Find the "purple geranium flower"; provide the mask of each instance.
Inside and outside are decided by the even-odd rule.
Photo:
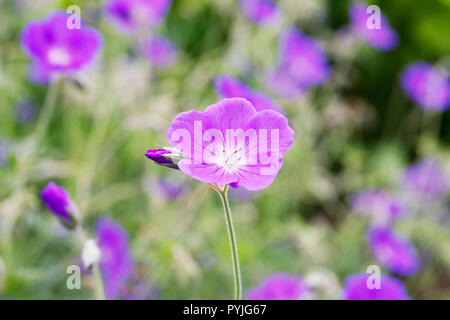
[[[359,212],[368,215],[374,223],[381,225],[386,225],[391,223],[406,213],[406,205],[398,198],[382,190],[373,189],[371,190],[364,190],[352,196],[351,201],[351,207],[353,211]]]
[[[116,299],[121,292],[127,288],[127,282],[132,274],[134,265],[128,242],[128,238],[125,229],[116,222],[106,217],[101,217],[96,224],[96,233],[98,241],[98,245],[101,251],[101,258],[99,264],[105,287],[105,294],[107,299]]]
[[[174,63],[177,59],[178,55],[177,50],[173,43],[167,38],[162,36],[158,36],[152,38],[148,41],[143,44],[142,49],[143,54],[149,59],[156,68],[164,68],[168,67]]]
[[[73,227],[75,223],[74,211],[73,205],[68,194],[64,188],[58,185],[53,182],[49,182],[47,186],[41,191],[41,198],[50,211],[52,211],[66,226]]]
[[[216,104],[210,106],[203,112],[193,110],[181,113],[173,121],[167,132],[169,142],[186,157],[178,162],[178,167],[186,174],[206,183],[221,185],[233,183],[244,187],[249,190],[258,190],[269,186],[276,176],[282,165],[282,155],[289,149],[295,135],[293,130],[289,127],[287,119],[279,113],[271,110],[266,110],[258,112],[248,100],[240,98],[234,98],[223,100]]]
[[[101,48],[102,38],[100,33],[96,30],[89,27],[83,26],[79,29],[69,29],[67,26],[67,20],[71,16],[61,11],[57,11],[40,20],[34,20],[28,23],[21,32],[21,43],[24,50],[33,61],[30,71],[30,75],[33,80],[39,83],[45,83],[53,73],[57,72],[68,73],[73,73],[81,70],[91,63]]]
[[[126,33],[130,33],[149,28],[155,27],[161,23],[170,7],[172,0],[111,0],[106,3],[105,9],[106,15],[121,32]]]
[[[239,4],[243,12],[248,18],[256,24],[262,25],[266,25],[274,22],[280,14],[278,7],[275,3],[269,0],[239,0]]]
[[[381,275],[380,282],[380,288],[374,288],[370,289],[367,283],[369,274],[355,274],[347,277],[345,280],[342,299],[347,300],[410,300],[410,298],[405,287],[401,281],[393,277],[386,275]]]
[[[414,247],[407,239],[391,230],[386,228],[374,227],[369,229],[367,236],[373,254],[379,263],[394,273],[405,276],[411,275],[417,272],[419,268],[418,258]]]
[[[274,274],[268,277],[258,286],[249,289],[247,293],[247,300],[299,300],[310,290],[303,281],[302,277],[283,273],[277,273],[279,274]]]
[[[404,171],[402,184],[403,188],[412,193],[424,197],[437,198],[446,194],[449,190],[449,186],[448,179],[438,160],[434,158],[427,157],[412,165]]]
[[[367,26],[367,21],[373,13],[367,13],[368,4],[358,2],[351,4],[349,11],[351,27],[357,36],[359,37],[369,45],[380,50],[390,50],[396,47],[398,43],[398,34],[391,28],[387,19],[383,14],[381,14],[380,21],[380,29],[375,28],[371,29]]]
[[[427,109],[440,111],[448,109],[450,106],[450,80],[449,75],[445,70],[436,68],[425,62],[420,61],[409,65],[403,72],[401,78],[401,83],[404,91],[413,101],[423,108]]]
[[[278,94],[290,97],[294,97],[314,86],[317,86],[323,83],[329,78],[330,72],[330,67],[323,49],[315,40],[309,37],[297,28],[289,28],[281,35],[280,42],[279,64],[274,71],[269,72],[267,80],[269,88]]]
[[[279,107],[267,96],[263,93],[258,91],[253,90],[248,86],[244,83],[239,81],[233,77],[228,75],[223,75],[215,78],[213,81],[215,88],[219,95],[223,98],[244,98],[251,102],[257,111],[268,110],[273,110],[285,114],[283,110]]]

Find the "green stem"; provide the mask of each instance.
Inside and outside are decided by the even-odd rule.
[[[41,141],[45,135],[55,107],[59,83],[59,78],[55,77],[51,82],[48,89],[38,122],[35,130],[32,137],[35,146],[39,145]]]
[[[96,296],[97,300],[105,300],[105,294],[103,282],[99,266],[97,265],[99,264],[95,264],[93,267],[94,276],[95,280],[95,288]]]
[[[237,244],[231,214],[227,197],[228,185],[220,192],[218,192],[221,198],[224,210],[227,227],[229,241],[230,243],[231,253],[233,266],[233,270],[235,290],[235,300],[241,300],[242,296],[242,287],[239,260]]]
[[[18,183],[19,188],[25,184],[28,178],[31,163],[36,157],[36,153],[41,144],[42,141],[46,134],[48,126],[51,120],[54,110],[58,93],[59,81],[59,77],[57,75],[51,79],[39,117],[37,124],[32,134],[29,138],[23,151],[22,158],[22,165],[20,169],[21,173]]]

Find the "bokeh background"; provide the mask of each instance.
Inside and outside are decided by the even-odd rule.
[[[258,26],[246,17],[235,0],[174,0],[163,22],[148,32],[169,37],[177,49],[177,61],[165,68],[160,68],[137,50],[139,35],[121,34],[102,13],[103,1],[57,1],[1,0],[0,5],[0,297],[19,299],[88,299],[93,297],[93,278],[89,271],[83,272],[82,290],[68,290],[66,268],[72,264],[79,264],[81,247],[74,235],[62,226],[40,200],[40,191],[51,180],[65,187],[82,214],[84,231],[93,237],[98,217],[108,216],[123,226],[128,233],[130,249],[136,266],[127,284],[125,298],[174,299],[226,299],[232,297],[233,287],[231,263],[224,218],[219,199],[213,190],[177,171],[158,166],[144,157],[145,150],[160,145],[168,145],[165,133],[173,118],[180,112],[195,108],[201,110],[220,99],[212,83],[215,76],[228,74],[269,95],[284,109],[296,135],[293,145],[284,158],[283,168],[271,186],[259,192],[231,191],[231,207],[238,239],[244,289],[254,286],[271,274],[282,272],[299,275],[316,288],[312,299],[339,299],[345,278],[352,274],[364,272],[369,265],[378,264],[367,242],[368,217],[352,211],[350,197],[361,190],[378,188],[399,196],[403,196],[402,175],[406,167],[426,156],[439,160],[443,177],[450,177],[450,112],[425,110],[408,98],[401,86],[400,73],[410,63],[421,60],[448,68],[450,52],[450,2],[446,0],[405,0],[375,1],[399,36],[398,47],[389,51],[378,50],[362,42],[347,42],[341,37],[349,21],[349,1],[301,0],[277,1],[283,15],[270,26]],[[94,65],[59,84],[54,112],[32,159],[26,159],[28,142],[35,133],[49,86],[34,84],[28,77],[29,58],[20,46],[20,33],[26,23],[73,4],[80,6],[82,20],[103,34],[103,47]],[[408,206],[408,213],[392,227],[409,240],[417,251],[420,267],[412,276],[398,276],[413,299],[450,299],[450,206],[448,193],[437,199]],[[323,84],[310,89],[294,99],[278,97],[265,85],[264,73],[277,63],[279,34],[293,24],[323,45],[332,69],[331,77]]]

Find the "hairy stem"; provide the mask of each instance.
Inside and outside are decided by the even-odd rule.
[[[233,268],[234,281],[235,291],[235,300],[241,300],[242,296],[242,286],[240,269],[238,251],[236,239],[230,210],[227,196],[228,188],[228,184],[220,193],[218,190],[223,205],[227,227],[229,241],[230,245]]]

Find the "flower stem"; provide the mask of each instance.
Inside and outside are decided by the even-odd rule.
[[[95,291],[97,300],[105,300],[105,294],[103,282],[99,266],[97,265],[99,264],[94,264],[93,266],[93,270],[95,281]]]
[[[34,132],[32,136],[33,142],[33,151],[35,151],[34,148],[40,144],[46,133],[49,124],[53,114],[56,103],[56,99],[58,94],[59,80],[59,76],[54,76],[56,77],[52,78],[47,91],[44,103]]]
[[[227,227],[228,235],[231,251],[232,260],[233,266],[233,270],[235,290],[235,300],[241,300],[242,296],[242,287],[239,260],[237,244],[231,214],[227,197],[227,194],[229,186],[227,184],[221,192],[218,192],[221,198],[224,210]]]
[[[41,109],[35,129],[26,142],[21,158],[20,175],[18,182],[18,188],[22,187],[26,184],[29,174],[31,163],[36,158],[36,154],[42,143],[42,141],[45,137],[49,124],[52,118],[56,103],[60,84],[59,77],[57,76],[52,78],[47,91],[43,105]]]
[[[105,293],[103,281],[98,263],[92,266],[95,282],[95,291],[96,299],[99,300],[105,300]],[[82,244],[83,245],[86,243],[87,239],[86,233],[84,231],[80,225],[81,224],[78,224],[75,230],[79,237]],[[78,209],[74,204],[74,210],[78,211]],[[79,212],[77,217],[81,217],[79,214]]]

